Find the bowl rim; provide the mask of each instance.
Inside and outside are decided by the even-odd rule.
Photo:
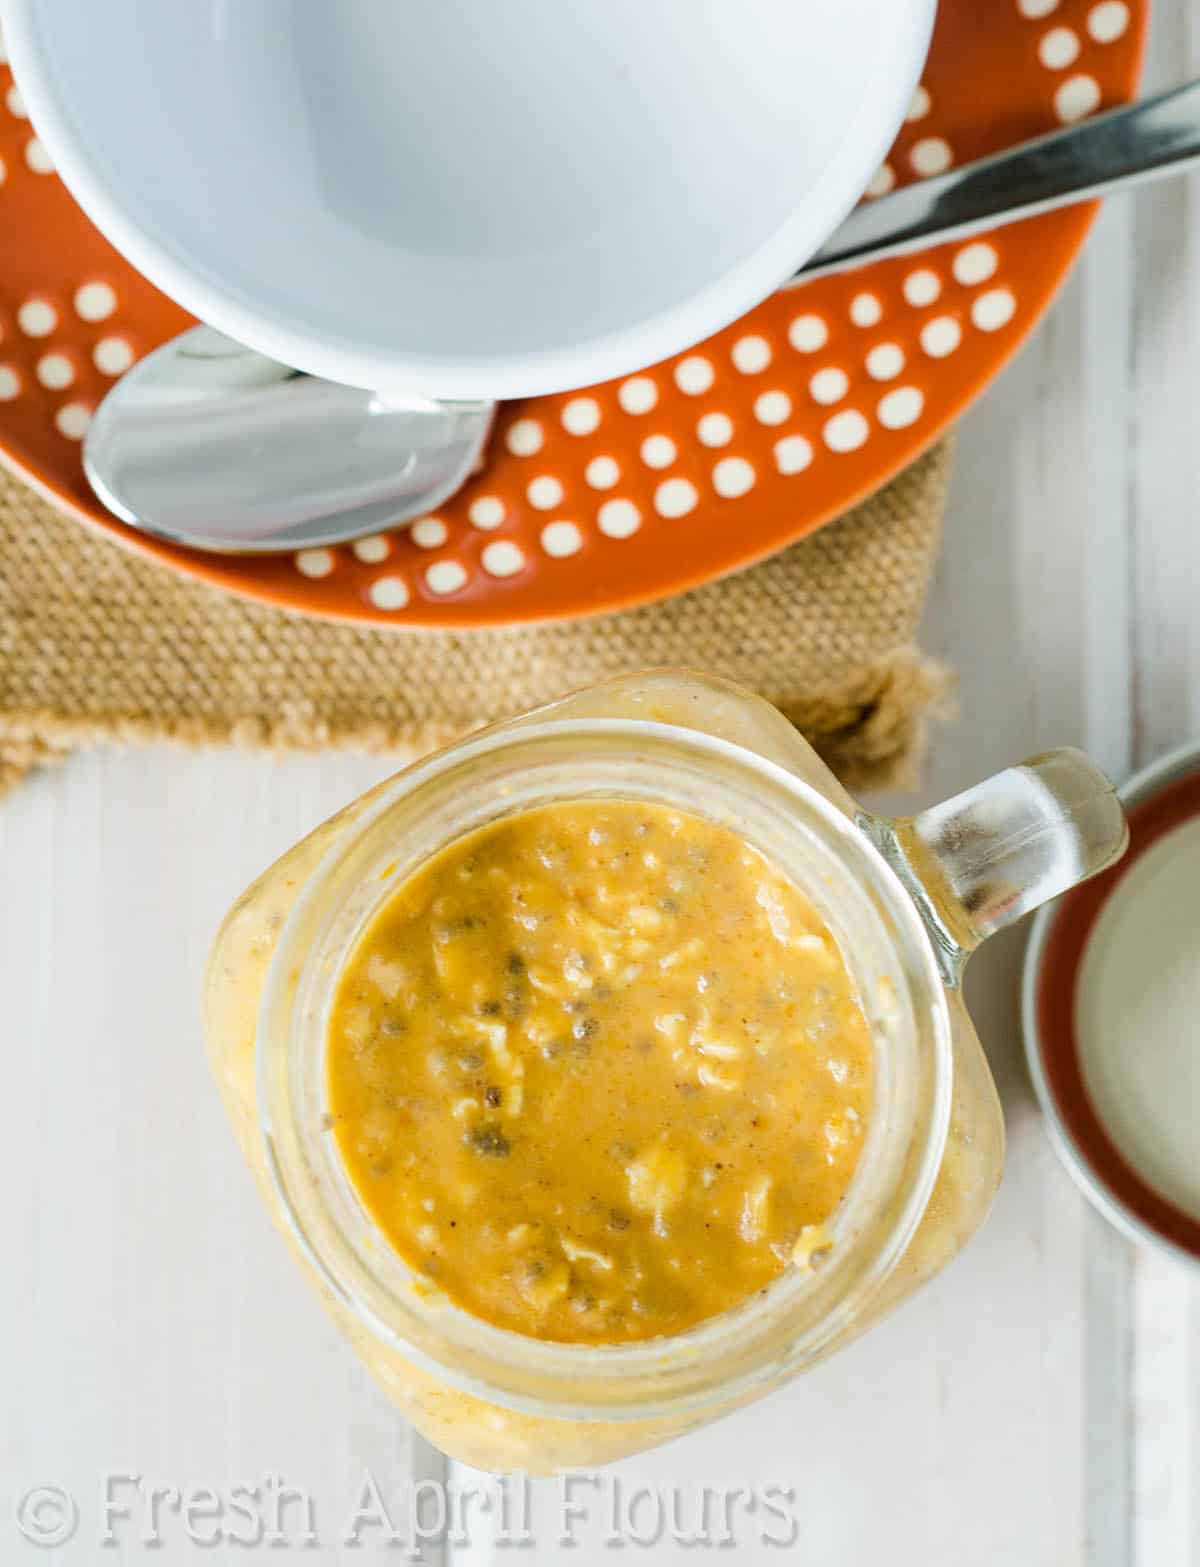
[[[1078,972],[1095,922],[1121,882],[1145,852],[1175,827],[1200,817],[1200,740],[1181,745],[1134,773],[1116,792],[1130,816],[1131,840],[1129,852],[1113,868],[1036,913],[1023,960],[1020,1007],[1025,1059],[1050,1142],[1078,1189],[1107,1220],[1133,1242],[1158,1249],[1190,1269],[1200,1271],[1200,1221],[1155,1189],[1117,1148],[1088,1096],[1079,1063],[1079,1046],[1073,1023]],[[1065,1052],[1081,1090],[1074,1114],[1067,1113],[1047,1066],[1048,1053],[1055,1049]],[[1045,963],[1053,941],[1069,932],[1073,951],[1065,968],[1048,987]],[[1072,1019],[1064,1038],[1049,1041],[1041,1012],[1052,1001]],[[1146,1214],[1146,1209],[1168,1217],[1177,1234],[1168,1234]],[[1146,821],[1146,811],[1166,803],[1165,819]],[[1179,788],[1182,811],[1170,811],[1173,788]]]
[[[874,91],[864,93],[841,138],[838,151],[797,210],[740,263],[667,311],[584,340],[522,354],[508,353],[477,361],[464,356],[397,355],[331,332],[309,328],[287,311],[249,308],[241,293],[199,266],[162,236],[152,236],[112,183],[94,172],[87,154],[87,138],[57,102],[35,19],[42,0],[0,0],[9,63],[36,128],[68,190],[99,230],[152,283],[201,320],[291,367],[335,381],[384,392],[399,390],[444,398],[512,398],[553,394],[622,377],[688,349],[740,318],[786,281],[847,217],[885,156],[910,104],[929,50],[937,7],[936,0],[891,0],[908,12],[907,25],[898,28],[895,56],[880,54]]]

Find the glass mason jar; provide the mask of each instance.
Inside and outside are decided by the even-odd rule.
[[[541,1473],[608,1462],[664,1441],[777,1387],[851,1339],[949,1262],[982,1221],[1002,1173],[1003,1123],[992,1079],[960,995],[965,960],[985,937],[1110,863],[1125,847],[1125,821],[1109,782],[1077,751],[1039,756],[912,820],[888,821],[863,812],[794,729],[769,704],[729,683],[685,672],[666,671],[614,680],[473,736],[381,784],[290,851],[243,895],[227,917],[210,958],[205,1001],[212,1064],[238,1138],[273,1215],[321,1297],[367,1366],[414,1425],[446,1453],[484,1470]],[[871,1025],[874,1051],[874,1106],[859,1166],[830,1228],[835,1239],[820,1268],[788,1270],[759,1296],[678,1336],[603,1347],[538,1341],[480,1321],[442,1297],[382,1239],[355,1195],[326,1120],[325,1037],[337,975],[371,916],[409,875],[449,842],[501,816],[554,801],[610,797],[660,802],[729,825],[796,881],[836,936]]]

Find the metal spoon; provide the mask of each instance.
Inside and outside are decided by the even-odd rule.
[[[388,398],[306,376],[206,328],[198,326],[141,361],[120,380],[97,410],[84,447],[85,471],[99,498],[127,524],[192,547],[227,552],[271,552],[342,541],[407,521],[437,506],[458,489],[480,461],[496,405]],[[1200,83],[1193,83],[1026,143],[859,207],[788,286],[981,231],[1182,170],[1200,161]]]
[[[1199,80],[1012,147],[937,177],[929,178],[857,208],[822,249],[796,274],[791,286],[877,260],[912,253],[943,242],[965,238],[1004,224],[1181,172],[1200,162],[1200,84]]]
[[[99,499],[125,523],[194,548],[228,553],[285,551],[355,539],[433,510],[461,487],[480,461],[495,410],[492,402],[441,402],[430,399],[385,397],[297,372],[203,325],[168,342],[127,372],[99,406],[89,429],[83,453],[86,474]]]

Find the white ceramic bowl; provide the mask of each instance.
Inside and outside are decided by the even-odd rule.
[[[564,389],[620,375],[679,351],[737,318],[779,285],[831,233],[865,188],[903,118],[927,50],[936,0],[101,0],[0,0],[11,62],[37,128],[68,185],[98,227],[156,284],[205,321],[291,365],[346,383],[449,397],[509,397]]]
[[[1028,1067],[1055,1148],[1082,1191],[1107,1218],[1137,1243],[1156,1247],[1200,1272],[1200,1188],[1196,1118],[1200,1097],[1200,1060],[1195,1049],[1198,929],[1194,908],[1200,802],[1200,744],[1192,742],[1143,769],[1122,786],[1118,794],[1130,818],[1130,846],[1122,862],[1036,914],[1024,963],[1022,1021]]]

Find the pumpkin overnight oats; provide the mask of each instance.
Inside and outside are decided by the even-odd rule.
[[[790,1267],[811,1268],[831,1243],[827,1228],[858,1164],[871,1108],[873,1039],[841,952],[811,902],[761,854],[728,828],[661,805],[613,800],[554,804],[499,820],[451,844],[399,887],[367,925],[339,979],[330,1016],[327,1059],[328,1127],[363,1206],[403,1260],[452,1302],[485,1321],[530,1337],[566,1343],[614,1344],[677,1334],[739,1305]]]
[[[285,853],[234,904],[214,944],[205,988],[206,1025],[217,1083],[267,1208],[327,1311],[396,1407],[443,1452],[480,1469],[544,1474],[611,1462],[665,1442],[744,1405],[833,1355],[947,1264],[982,1221],[1002,1167],[1003,1131],[995,1090],[932,911],[957,908],[935,854],[901,881],[876,847],[896,825],[863,812],[784,718],[752,694],[708,677],[667,670],[618,679],[466,739],[381,783]]]

